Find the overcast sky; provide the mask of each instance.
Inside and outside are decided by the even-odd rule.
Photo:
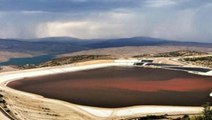
[[[184,41],[191,41],[212,42],[212,0],[0,0],[0,38],[32,38],[56,36],[67,36],[81,38],[111,38],[128,37],[141,36],[161,38]]]

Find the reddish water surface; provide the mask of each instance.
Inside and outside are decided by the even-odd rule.
[[[18,81],[11,82],[8,86],[20,90],[33,93],[42,95],[49,98],[53,98],[62,100],[77,104],[93,106],[100,107],[123,107],[135,105],[174,105],[197,106],[201,105],[207,102],[212,102],[212,98],[209,97],[210,92],[212,92],[212,77],[202,76],[186,73],[186,72],[161,69],[157,69],[136,67],[109,67],[105,68],[76,72],[68,73],[46,76],[30,78],[26,78]]]

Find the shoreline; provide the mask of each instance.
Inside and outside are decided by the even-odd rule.
[[[0,88],[3,90],[8,91],[12,93],[15,93],[20,96],[23,95],[29,96],[33,98],[33,99],[37,99],[47,101],[54,103],[57,103],[58,105],[62,105],[68,108],[70,108],[79,112],[80,113],[87,115],[92,118],[99,119],[112,118],[117,119],[121,118],[141,116],[154,114],[155,115],[162,115],[167,114],[171,115],[188,114],[200,114],[202,111],[202,107],[176,106],[162,106],[148,105],[136,106],[120,108],[103,108],[93,107],[78,105],[58,100],[46,98],[39,95],[34,94],[16,90],[8,87],[7,84],[12,81],[21,79],[22,78],[27,77],[31,77],[47,75],[63,73],[67,72],[71,72],[98,68],[114,66],[133,66],[134,62],[136,62],[136,60],[121,61],[105,60],[100,60],[96,61],[92,61],[68,65],[58,66],[43,68],[39,68],[27,70],[16,71],[10,72],[0,73]]]

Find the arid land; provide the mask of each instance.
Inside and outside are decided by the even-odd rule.
[[[27,57],[31,57],[32,55],[32,54],[17,52],[12,52],[4,51],[0,51],[0,62],[3,62],[9,60],[10,58],[14,58]]]
[[[202,57],[211,56],[210,50],[206,51],[201,51],[207,54],[195,54],[183,56],[179,55],[174,57],[171,56],[167,57],[160,57],[144,56],[136,58],[123,56],[125,59],[118,59],[123,57],[122,55],[119,57],[117,53],[116,59],[107,59],[84,61],[80,61],[76,63],[61,65],[52,67],[50,63],[49,66],[45,67],[30,69],[5,72],[0,73],[0,94],[2,95],[1,100],[4,101],[0,104],[4,114],[0,114],[0,118],[6,120],[5,118],[9,119],[6,114],[13,119],[18,120],[55,120],[120,120],[127,119],[149,115],[161,115],[168,114],[171,119],[185,114],[194,115],[199,115],[202,111],[202,107],[166,106],[131,106],[133,107],[111,109],[91,107],[72,104],[63,101],[50,99],[37,95],[20,91],[7,87],[6,84],[10,81],[16,80],[25,77],[29,77],[47,75],[59,73],[75,71],[87,69],[117,65],[126,66],[133,65],[133,63],[139,59],[150,59],[154,60],[154,63],[158,63],[171,64],[185,66],[197,66],[210,68],[210,66],[201,65],[189,62],[181,61],[178,59],[184,59],[184,57]],[[142,49],[139,48],[142,54],[138,54],[138,51],[134,52],[137,54],[132,54],[132,56],[144,55],[148,54],[152,54],[153,50],[147,50],[152,52],[150,53],[142,53]],[[98,51],[96,53],[104,55],[109,51],[103,53]],[[207,72],[209,73],[204,75],[212,75],[212,72]],[[116,48],[114,52],[118,49],[122,52],[121,48]],[[80,55],[79,53],[75,53],[70,55],[72,56],[76,54]],[[131,49],[138,49],[136,46]],[[150,48],[155,50],[159,48],[157,48]],[[67,54],[63,56],[71,56]],[[95,53],[90,52],[90,55]],[[161,50],[159,53],[163,53]],[[83,52],[80,54],[86,54]]]

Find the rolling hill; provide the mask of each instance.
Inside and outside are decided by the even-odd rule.
[[[112,39],[92,39],[90,40],[86,39],[86,40],[82,39],[67,37],[51,37],[47,38],[43,38],[27,40],[26,39],[20,40],[22,39],[0,39],[0,51],[11,52],[25,53],[34,55],[45,54],[56,54],[56,55],[60,54],[69,53],[88,50],[106,48],[124,47],[129,46],[170,46],[168,45],[177,46],[190,46],[195,47],[212,48],[212,43],[207,43],[187,42],[180,42],[168,40],[159,39],[155,38],[141,37],[126,38]]]

